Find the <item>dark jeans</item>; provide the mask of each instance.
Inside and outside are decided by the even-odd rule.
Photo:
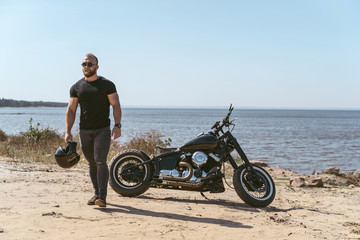
[[[106,199],[107,193],[107,186],[109,178],[109,170],[107,164],[107,156],[109,151],[111,139],[111,132],[109,127],[93,130],[84,130],[80,129],[80,136],[81,146],[83,153],[89,164],[89,172],[90,176],[96,195],[103,199]]]

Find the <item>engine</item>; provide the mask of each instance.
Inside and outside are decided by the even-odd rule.
[[[217,166],[220,159],[212,153],[207,154],[201,151],[197,151],[193,153],[185,153],[180,156],[181,161],[178,168],[171,169],[167,170],[164,169],[160,170],[160,174],[159,179],[173,181],[181,182],[185,182],[195,184],[201,182],[201,178],[206,177],[210,170]]]

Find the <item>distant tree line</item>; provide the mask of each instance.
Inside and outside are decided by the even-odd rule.
[[[19,100],[7,99],[3,98],[1,99],[0,100],[0,107],[66,107],[67,105],[67,103],[52,102],[36,101],[29,101]]]

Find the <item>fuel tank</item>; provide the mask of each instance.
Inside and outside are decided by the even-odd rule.
[[[206,150],[216,148],[217,144],[217,138],[213,135],[208,133],[200,136],[186,143],[182,146],[179,148],[182,150],[188,151],[193,150],[202,150],[200,149]]]

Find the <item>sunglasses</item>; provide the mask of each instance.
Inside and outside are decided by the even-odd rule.
[[[90,67],[97,65],[98,64],[94,64],[90,62],[84,62],[80,65],[83,67],[87,67],[85,66]]]

